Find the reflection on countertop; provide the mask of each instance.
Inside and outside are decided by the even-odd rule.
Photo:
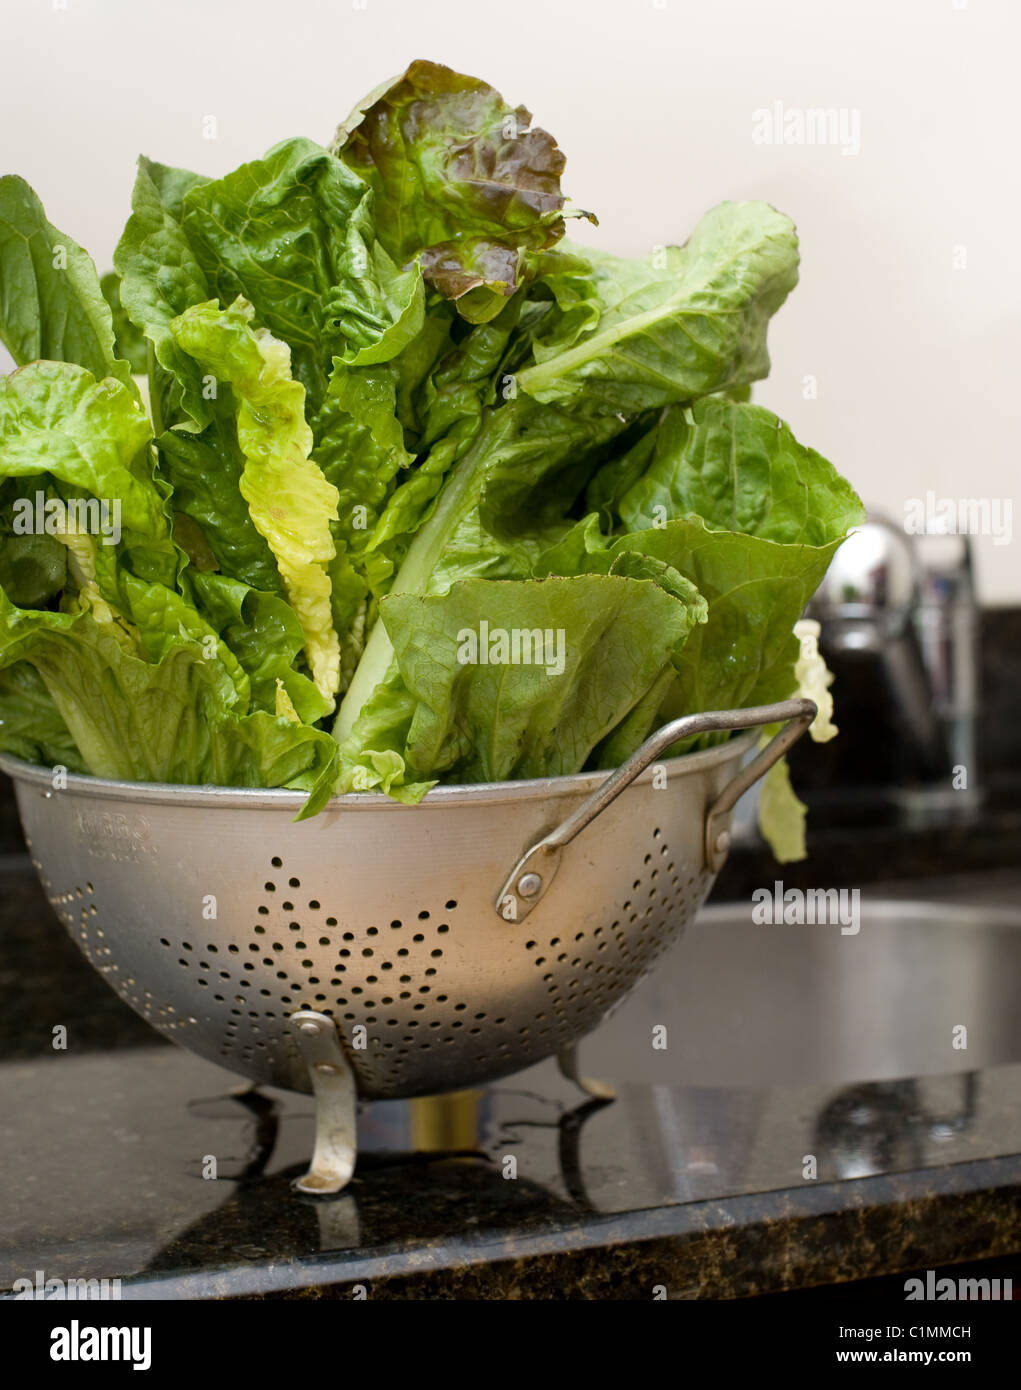
[[[1017,1249],[1021,1119],[1016,1103],[1021,1067],[996,1068],[982,1075],[849,1088],[726,1089],[624,1085],[614,1103],[583,1103],[547,1063],[493,1089],[430,1101],[377,1103],[362,1114],[360,1166],[347,1193],[328,1201],[300,1198],[290,1188],[311,1142],[312,1108],[309,1099],[282,1093],[242,1094],[236,1077],[178,1050],[159,1047],[4,1066],[4,1229],[0,1250],[3,1286],[42,1269],[49,1278],[120,1277],[125,1297],[346,1296],[361,1282],[374,1297],[649,1297],[662,1284],[672,1298],[732,1296],[886,1273],[898,1267],[1001,1254]],[[460,1138],[456,1147],[431,1148],[430,1133]],[[816,1178],[804,1177],[814,1154]]]

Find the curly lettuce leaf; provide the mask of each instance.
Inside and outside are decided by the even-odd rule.
[[[757,804],[758,829],[779,863],[797,862],[807,858],[806,833],[807,808],[793,790],[787,758],[783,756],[768,770],[763,780]],[[794,670],[794,694],[815,701],[818,711],[808,730],[813,742],[827,742],[839,733],[833,721],[833,699],[830,689],[834,679],[818,649],[819,622],[803,618],[794,625],[794,635],[801,649]],[[782,726],[772,725],[762,731],[758,747],[763,749]]]
[[[193,307],[171,323],[172,332],[179,345],[211,372],[230,385],[236,398],[238,439],[245,461],[239,484],[253,522],[274,555],[288,597],[305,635],[305,650],[315,684],[331,709],[340,684],[340,643],[332,619],[329,565],[336,555],[329,522],[336,519],[338,493],[310,456],[314,438],[304,416],[305,388],[291,376],[288,348],[265,330],[252,328],[253,307],[239,299],[225,311],[214,301]]]
[[[36,670],[78,751],[79,762],[91,775],[136,781],[233,786],[284,786],[310,793],[302,814],[313,814],[330,798],[338,753],[334,741],[322,731],[262,712],[237,713],[237,691],[221,661],[206,659],[200,643],[180,638],[170,643],[158,662],[127,649],[113,623],[89,611],[80,614],[18,611],[0,590],[0,669],[26,661]]]
[[[351,267],[347,232],[351,218],[368,191],[360,178],[316,143],[300,137],[277,144],[263,159],[247,163],[220,179],[196,183],[183,195],[180,224],[209,288],[202,300],[215,296],[226,304],[241,295],[254,306],[260,322],[290,346],[294,377],[303,384],[314,412],[324,399],[333,356],[342,354],[350,347],[342,328],[351,321],[350,298],[359,267]]]
[[[835,679],[818,647],[821,625],[814,619],[801,619],[794,625],[794,634],[799,643],[799,656],[794,670],[797,692],[800,696],[811,700],[817,705],[817,712],[808,730],[813,742],[828,742],[840,732],[833,721],[834,703],[830,688]]]
[[[486,82],[419,59],[398,78],[377,88],[338,128],[331,149],[369,184],[375,195],[375,219],[380,240],[400,267],[418,257],[429,283],[446,298],[457,301],[461,314],[476,324],[496,315],[526,277],[526,255],[553,245],[563,234],[564,197],[559,187],[565,159],[550,134],[531,127],[531,115],[524,107],[512,108]]]
[[[37,478],[44,473],[107,503],[119,502],[122,526],[155,538],[168,535],[163,496],[152,481],[148,447],[152,433],[149,421],[129,389],[110,377],[99,381],[84,367],[63,362],[37,361],[20,368],[0,381],[0,477]]]
[[[282,686],[290,705],[302,722],[312,724],[329,712],[327,703],[311,679],[297,668],[304,648],[304,634],[293,610],[284,599],[273,593],[265,593],[219,573],[201,573],[190,576],[198,608],[220,635],[249,677],[252,705],[273,713],[279,705],[278,690]]]

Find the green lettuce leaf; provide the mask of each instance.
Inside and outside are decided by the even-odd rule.
[[[762,780],[757,807],[758,826],[778,863],[800,862],[807,857],[805,834],[807,808],[793,790],[787,758],[783,757],[773,764]],[[764,747],[776,729],[771,725],[760,740],[759,747]]]
[[[287,602],[274,593],[264,593],[219,573],[198,573],[191,577],[198,607],[220,635],[249,677],[252,704],[271,713],[277,709],[277,687],[281,683],[298,716],[304,723],[313,724],[328,712],[328,705],[312,680],[297,669],[304,646],[304,634],[293,610]]]
[[[520,305],[515,301],[491,322],[476,326],[444,355],[422,383],[416,394],[418,456],[407,476],[399,476],[362,549],[365,574],[374,593],[387,592],[415,534],[429,516],[452,467],[468,450],[481,429],[486,409],[495,401],[499,379],[499,368],[516,327]]]
[[[678,662],[678,674],[663,702],[663,720],[711,708],[736,708],[788,698],[796,686],[795,667],[799,649],[793,629],[848,530],[865,519],[861,501],[825,458],[799,443],[785,424],[762,407],[708,399],[689,409],[665,412],[648,445],[632,446],[628,464],[629,482],[611,508],[634,530],[613,539],[605,537],[593,512],[538,561],[536,573],[604,572],[624,551],[635,551],[668,563],[692,581],[709,602],[708,623],[693,633]],[[625,473],[611,464],[588,490],[590,501],[618,487]]]
[[[204,428],[212,417],[199,366],[180,349],[170,330],[171,321],[191,305],[209,298],[209,286],[181,224],[184,193],[203,182],[200,176],[140,157],[132,197],[133,211],[114,253],[114,267],[120,278],[120,302],[129,320],[148,340],[151,347],[150,396],[157,431],[182,419],[192,428]]]
[[[3,533],[0,537],[0,585],[18,606],[24,608],[41,608],[58,596],[68,582],[68,547],[54,536],[32,534],[18,535]]]
[[[559,775],[581,770],[596,746],[635,708],[672,662],[694,625],[704,617],[704,605],[690,586],[683,586],[684,598],[653,581],[614,575],[518,582],[460,581],[443,595],[394,594],[382,600],[379,612],[393,648],[396,667],[375,691],[341,751],[341,788],[369,784],[381,771],[390,791],[402,783],[422,787],[437,776],[448,782],[473,782]],[[649,730],[637,725],[632,728],[636,746]]]
[[[110,308],[115,338],[115,349],[117,356],[127,362],[133,376],[144,375],[148,372],[148,344],[143,334],[129,319],[120,299],[120,278],[115,272],[109,272],[100,279],[101,290]]]
[[[130,318],[150,338],[160,373],[153,392],[158,426],[179,424],[204,430],[214,414],[206,381],[198,366],[180,351],[169,328],[172,319],[214,295],[227,304],[240,294],[253,303],[261,321],[291,347],[294,373],[305,386],[314,409],[321,405],[334,353],[355,366],[388,361],[420,332],[425,312],[424,284],[420,268],[398,269],[376,236],[371,194],[358,177],[312,141],[291,139],[219,180],[210,180],[141,159],[133,199],[134,210],[114,259],[123,280],[122,298]]]
[[[0,178],[0,337],[18,366],[41,359],[74,363],[88,370],[96,378],[114,377],[136,395],[129,364],[117,356],[112,317],[93,261],[81,247],[49,223],[39,199],[24,179],[10,175]]]
[[[405,755],[408,736],[418,701],[407,688],[395,661],[386,676],[375,688],[360,714],[355,729],[338,752],[337,791],[357,793],[380,792],[404,804],[415,804],[438,782],[438,777],[415,781],[409,772]]]
[[[768,321],[797,283],[798,245],[793,223],[766,203],[723,203],[704,217],[684,247],[668,247],[650,257],[634,260],[587,252],[603,308],[595,330],[580,337],[570,316],[559,340],[556,335],[542,344],[541,359],[518,374],[517,387],[544,402],[559,402],[598,412],[636,412],[692,399],[764,377],[770,369],[765,337]]]
[[[339,491],[335,534],[340,548],[359,562],[371,547],[373,534],[394,487],[399,472],[410,467],[415,459],[405,446],[403,429],[396,415],[399,369],[392,363],[360,368],[350,367],[337,358],[324,406],[313,425],[317,438],[315,454],[325,477]]]
[[[660,416],[642,473],[621,493],[616,507],[627,530],[641,530],[678,516],[697,514],[712,528],[758,536],[784,544],[826,545],[863,519],[858,495],[823,456],[798,442],[787,425],[767,408],[708,397],[687,409],[671,408]]]
[[[221,687],[221,696],[225,709],[247,710],[251,696],[251,682],[234,652],[220,636],[216,628],[203,617],[188,597],[160,583],[148,583],[128,573],[119,575],[118,593],[121,611],[129,618],[139,644],[150,661],[158,663],[183,641],[199,644],[206,662],[215,658],[235,688],[232,696],[224,683]]]
[[[595,332],[604,311],[597,278],[591,260],[579,249],[565,245],[542,253],[535,258],[536,280],[529,292],[530,299],[544,311],[529,342],[535,363],[541,363],[572,346],[584,336]]]
[[[262,159],[246,164],[221,179],[194,184],[183,197],[181,225],[209,287],[204,299],[216,296],[226,305],[240,295],[253,304],[260,322],[291,348],[293,374],[305,387],[313,412],[323,403],[333,358],[350,347],[342,329],[351,323],[350,297],[361,266],[351,266],[347,230],[353,214],[368,192],[360,177],[309,139],[291,139],[275,147]],[[379,284],[372,287],[379,309]]]
[[[35,479],[45,473],[108,503],[119,502],[122,527],[157,537],[169,535],[163,498],[152,480],[148,447],[152,433],[149,420],[127,387],[108,377],[100,382],[85,368],[63,362],[35,361],[0,380],[0,477]]]
[[[304,417],[305,388],[291,377],[288,348],[263,329],[252,328],[253,307],[239,299],[225,311],[214,301],[193,307],[171,323],[176,342],[207,369],[231,386],[238,404],[238,441],[246,462],[238,484],[256,528],[266,539],[303,632],[308,663],[318,690],[331,708],[340,683],[340,645],[332,620],[329,564],[336,555],[329,522],[336,519],[338,494],[310,456],[314,437]]]
[[[662,703],[663,720],[710,709],[739,708],[788,698],[793,691],[798,645],[793,629],[843,537],[842,532],[825,545],[784,544],[741,533],[710,530],[699,517],[680,518],[657,528],[632,533],[613,539],[602,537],[594,513],[536,562],[536,573],[606,573],[618,557],[629,550],[664,562],[691,581],[708,602],[708,622],[695,630],[679,656],[677,675]]]
[[[338,755],[334,740],[319,730],[262,712],[234,714],[238,694],[221,661],[205,659],[200,643],[184,639],[169,643],[161,659],[153,663],[127,649],[114,624],[87,611],[79,614],[18,611],[0,591],[0,670],[25,660],[38,672],[77,749],[81,763],[92,775],[137,781],[234,786],[286,786],[310,793],[302,814],[314,814],[330,796]]]
[[[423,330],[426,308],[425,282],[418,264],[400,270],[377,237],[372,194],[367,194],[356,207],[346,228],[344,246],[338,261],[338,281],[329,298],[330,325],[342,334],[348,345],[340,356],[342,361],[357,368],[387,362],[399,355]]]
[[[589,467],[587,460],[624,428],[618,417],[576,417],[521,396],[485,411],[467,449],[453,468],[431,511],[415,532],[390,589],[391,594],[442,593],[460,579],[471,577],[502,578],[527,577],[534,557],[551,544],[550,530],[560,533],[566,524],[543,515],[543,507],[530,505],[538,493],[561,497],[565,478],[584,474]],[[375,686],[386,678],[394,655],[385,624],[375,624],[338,714],[333,734],[344,741]],[[576,491],[582,483],[576,479],[567,492]]]
[[[237,404],[229,385],[219,382],[212,422],[199,434],[177,427],[163,432],[157,439],[160,475],[172,486],[174,511],[193,520],[219,569],[246,585],[271,593],[284,593],[283,584],[270,546],[255,524],[239,487],[246,461],[237,440]]]
[[[88,771],[63,720],[39,673],[28,662],[17,662],[0,670],[0,751],[33,763],[49,766],[64,766],[71,772],[80,773]]]

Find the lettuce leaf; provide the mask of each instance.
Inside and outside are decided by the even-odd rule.
[[[0,585],[17,605],[24,608],[42,608],[59,595],[68,583],[69,565],[69,549],[60,539],[45,534],[13,535],[3,534],[0,540]]]
[[[564,197],[558,185],[565,161],[552,136],[540,129],[531,129],[531,114],[523,107],[512,109],[489,84],[434,63],[417,60],[398,78],[373,91],[338,128],[331,149],[372,188],[375,198],[374,214],[380,240],[398,266],[418,258],[430,284],[446,298],[457,301],[461,314],[476,324],[494,317],[526,277],[526,253],[552,246],[563,234]]]
[[[150,422],[128,388],[109,377],[99,382],[87,369],[65,362],[38,361],[26,365],[0,381],[0,477],[36,478],[44,472],[103,501],[120,503],[122,527],[156,537],[169,535],[163,498],[152,480],[148,446],[152,436]]]
[[[496,396],[494,382],[517,325],[520,304],[514,302],[492,321],[475,327],[445,353],[419,386],[416,396],[418,458],[409,462],[408,476],[396,475],[389,495],[363,545],[352,544],[352,552],[361,552],[363,568],[373,593],[386,593],[416,534],[428,517],[452,467],[471,447]]]
[[[602,254],[588,254],[603,307],[596,327],[579,338],[575,321],[568,317],[560,335],[542,344],[541,359],[518,374],[517,387],[543,402],[557,402],[603,413],[635,412],[689,400],[763,378],[770,369],[765,337],[768,322],[798,281],[798,244],[793,222],[764,202],[723,203],[704,217],[684,247],[669,247],[644,259],[628,260]]]
[[[627,530],[642,530],[674,517],[694,514],[716,529],[753,535],[784,544],[827,545],[863,519],[860,501],[850,486],[820,454],[798,442],[787,425],[767,408],[709,397],[686,409],[670,408],[657,420],[652,450],[641,473],[621,494],[616,508]]]
[[[779,863],[802,861],[807,857],[805,828],[808,809],[796,795],[791,784],[788,760],[783,756],[768,770],[763,780],[757,804],[758,829]],[[834,680],[818,649],[819,622],[804,618],[795,624],[794,635],[800,645],[800,653],[794,668],[795,694],[813,700],[817,705],[817,713],[808,730],[813,742],[828,742],[839,732],[833,721],[833,699],[829,688]],[[758,747],[763,749],[779,729],[779,724],[763,728]]]
[[[181,350],[170,331],[171,321],[186,308],[209,297],[209,286],[181,224],[184,194],[204,180],[188,171],[165,166],[140,156],[132,198],[132,214],[114,252],[114,267],[120,278],[120,302],[129,320],[147,339],[151,348],[150,395],[157,432],[183,418],[191,428],[205,428],[212,416],[198,365]]]
[[[602,533],[599,514],[591,513],[537,562],[536,574],[606,572],[617,556],[630,550],[667,562],[693,582],[709,603],[708,623],[695,632],[678,660],[678,674],[662,704],[663,720],[711,708],[736,708],[788,698],[797,684],[794,670],[799,648],[793,629],[849,528],[865,519],[861,501],[825,458],[799,443],[779,418],[761,407],[709,398],[689,409],[665,412],[646,446],[633,446],[627,466],[627,484],[610,509],[633,531],[611,538]],[[589,488],[589,500],[608,496],[605,468]],[[618,469],[609,487],[610,494],[626,475]]]
[[[144,376],[148,370],[148,345],[144,336],[129,319],[120,298],[120,277],[114,272],[109,272],[100,279],[101,290],[109,306],[115,338],[115,352],[128,363],[132,376]]]
[[[164,431],[156,440],[160,463],[160,475],[171,485],[175,512],[194,522],[218,569],[245,584],[265,592],[283,594],[284,589],[272,550],[253,520],[239,486],[246,461],[237,440],[237,407],[231,387],[220,382],[212,422],[199,434],[177,427]]]
[[[793,790],[787,758],[782,756],[767,772],[762,781],[757,808],[758,827],[778,863],[800,862],[807,857],[805,838],[807,808]],[[771,725],[760,740],[759,747],[764,747],[776,729]]]
[[[799,648],[793,629],[843,537],[837,534],[826,546],[787,545],[738,532],[713,531],[698,517],[679,518],[663,526],[610,539],[602,536],[594,513],[537,561],[536,574],[606,572],[621,554],[631,551],[663,561],[688,578],[708,601],[708,622],[694,632],[679,657],[677,675],[661,705],[662,721],[712,708],[737,708],[789,698],[795,686],[793,671]]]
[[[400,354],[423,330],[426,308],[425,284],[420,267],[414,263],[400,270],[377,237],[372,195],[364,196],[350,217],[338,266],[338,282],[330,294],[329,305],[333,325],[348,341],[340,359],[351,366],[362,367],[388,362]]]
[[[82,773],[88,770],[61,716],[40,675],[29,663],[21,661],[0,670],[0,751],[45,766],[65,766],[70,772]]]
[[[18,366],[41,359],[79,364],[97,378],[114,377],[136,395],[129,364],[117,356],[112,316],[93,261],[79,245],[48,222],[38,197],[22,178],[12,175],[0,177],[0,337]]]
[[[440,776],[445,782],[470,782],[559,775],[582,769],[596,745],[632,711],[674,658],[694,625],[704,619],[704,603],[689,585],[678,593],[651,580],[612,575],[515,582],[464,579],[441,595],[394,594],[382,600],[379,611],[394,651],[395,668],[375,691],[341,751],[341,788],[409,785],[416,791]],[[645,709],[645,727],[633,726],[635,745],[648,733],[656,709]],[[508,642],[507,655],[489,662],[490,642]],[[512,660],[515,640],[521,661]]]
[[[338,494],[310,456],[314,436],[304,417],[304,388],[291,377],[288,347],[252,324],[253,307],[240,299],[225,311],[214,301],[192,307],[170,324],[176,342],[209,371],[232,386],[237,402],[238,441],[245,460],[238,486],[257,530],[264,536],[274,556],[289,599],[304,633],[306,654],[315,684],[331,708],[340,683],[340,645],[332,620],[329,563],[336,555],[329,522],[336,519]]]
[[[472,577],[503,578],[528,577],[533,557],[552,542],[549,531],[529,508],[529,500],[539,489],[554,494],[559,475],[585,467],[587,458],[624,428],[618,417],[576,418],[522,396],[487,409],[424,522],[417,528],[390,589],[391,594],[443,593],[460,579]],[[333,733],[344,742],[376,684],[386,678],[394,655],[385,624],[376,623],[339,711]]]
[[[222,638],[250,678],[250,696],[254,707],[275,713],[278,703],[278,688],[282,686],[296,713],[304,723],[313,724],[329,712],[328,704],[312,680],[299,669],[299,658],[304,648],[304,634],[293,610],[287,602],[276,594],[262,592],[219,573],[198,573],[190,577],[198,608]]]
[[[254,306],[259,322],[290,346],[294,376],[304,386],[314,411],[324,398],[333,356],[342,354],[349,345],[341,327],[358,267],[344,266],[349,220],[368,191],[361,179],[310,139],[292,139],[277,145],[264,158],[244,165],[221,179],[196,182],[183,194],[180,225],[208,286],[208,293],[190,299],[191,305],[214,296],[226,305],[241,295]]]
[[[233,716],[238,693],[220,662],[205,659],[199,643],[173,640],[159,661],[151,662],[127,650],[109,621],[98,620],[90,611],[76,614],[18,611],[0,591],[0,668],[25,660],[38,672],[78,751],[81,763],[92,775],[138,781],[241,786],[286,786],[310,793],[302,814],[312,814],[328,800],[335,774],[336,744],[323,732],[260,712]]]

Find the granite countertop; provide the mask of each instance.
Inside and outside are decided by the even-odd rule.
[[[359,1166],[347,1192],[332,1200],[299,1197],[289,1189],[312,1148],[311,1098],[275,1091],[246,1092],[244,1080],[161,1041],[106,989],[65,938],[24,860],[12,855],[0,865],[0,973],[10,1006],[0,1032],[3,1148],[0,1289],[24,1277],[121,1278],[123,1297],[351,1297],[362,1284],[371,1298],[653,1298],[658,1286],[671,1298],[730,1297],[824,1285],[1017,1253],[1021,1245],[1021,1059],[957,1074],[850,1084],[805,1082],[765,1087],[695,1086],[668,1080],[625,1080],[612,1105],[588,1101],[548,1062],[481,1091],[433,1100],[375,1103],[361,1113]],[[887,885],[883,893],[1015,904],[1021,879],[1015,872],[965,875],[958,880]],[[683,946],[656,968],[660,991],[684,965]],[[68,1025],[68,1051],[52,1051],[53,1018]],[[602,1073],[612,1077],[614,1053],[593,1040]],[[817,1155],[817,1177],[803,1177],[804,1155]]]
[[[121,1277],[123,1297],[349,1296],[362,1283],[374,1298],[651,1298],[658,1284],[673,1298],[741,1296],[1014,1252],[1021,1227],[1021,1121],[1015,1102],[1021,1066],[1003,1068],[979,1078],[977,1121],[965,1134],[900,1136],[876,1174],[835,1181],[833,1161],[822,1155],[819,1182],[801,1180],[801,1155],[820,1146],[816,1118],[833,1099],[832,1088],[785,1088],[767,1092],[625,1085],[612,1105],[582,1105],[550,1066],[478,1094],[430,1102],[377,1104],[362,1118],[359,1168],[348,1192],[333,1200],[301,1199],[288,1182],[303,1171],[311,1140],[311,1102],[281,1093],[239,1098],[236,1078],[183,1052],[158,1048],[6,1066],[4,1210],[8,1213],[0,1251],[4,1286],[41,1268],[48,1277]],[[943,1110],[961,1105],[959,1078],[920,1084],[927,1105]],[[894,1097],[894,1093],[859,1089],[859,1102]],[[211,1154],[217,1158],[217,1180],[201,1176]],[[517,1179],[503,1177],[508,1156],[517,1160]]]

